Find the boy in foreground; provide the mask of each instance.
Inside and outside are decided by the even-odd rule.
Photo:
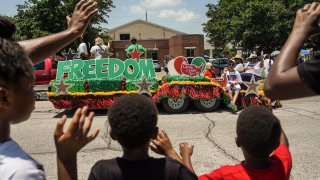
[[[98,161],[93,167],[90,172],[89,179],[110,179],[121,180],[136,179],[145,180],[149,179],[158,180],[163,180],[168,179],[172,180],[179,179],[187,180],[189,179],[194,180],[198,178],[194,173],[189,159],[192,154],[193,147],[185,143],[179,146],[187,151],[180,154],[184,157],[183,161],[173,148],[165,131],[158,132],[157,121],[158,113],[154,102],[141,95],[126,95],[117,100],[108,111],[108,120],[111,127],[110,134],[111,138],[119,142],[123,150],[123,156],[113,159]],[[76,155],[78,151],[97,136],[99,130],[96,130],[92,135],[87,137],[94,116],[92,111],[86,119],[87,111],[87,106],[82,109],[78,109],[75,114],[66,132],[62,131],[66,120],[66,116],[60,119],[57,125],[55,136],[58,158],[58,171],[59,179],[77,179],[77,168]],[[160,152],[171,158],[161,158],[157,159],[149,156],[148,152],[151,140],[156,147],[151,148],[156,152]],[[186,163],[185,167],[182,163]]]
[[[292,167],[292,160],[289,148],[289,144],[286,136],[281,127],[279,119],[273,115],[271,111],[262,106],[252,106],[243,110],[240,114],[238,118],[236,130],[237,135],[236,139],[236,143],[241,149],[246,160],[236,165],[226,165],[215,170],[209,174],[202,175],[198,178],[201,180],[212,179],[237,180],[248,180],[252,179],[269,180],[288,180],[290,176],[290,172]]]
[[[110,134],[111,138],[119,142],[123,150],[123,156],[113,159],[98,161],[92,168],[89,177],[90,180],[99,179],[115,179],[119,180],[130,179],[154,179],[152,180],[175,179],[197,179],[196,175],[178,161],[183,162],[179,156],[174,150],[168,138],[167,134],[163,131],[159,133],[157,125],[157,112],[155,104],[144,96],[142,95],[126,95],[117,100],[108,111],[108,120],[111,127]],[[151,140],[158,150],[163,152],[166,156],[173,157],[171,158],[154,158],[149,156],[148,152],[150,144]]]

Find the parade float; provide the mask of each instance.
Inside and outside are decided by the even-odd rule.
[[[144,94],[157,103],[162,104],[165,110],[171,113],[180,113],[185,111],[190,103],[194,103],[196,108],[201,111],[210,112],[214,111],[224,104],[230,103],[230,98],[225,92],[224,88],[225,84],[222,78],[211,79],[202,76],[206,62],[203,58],[199,57],[194,58],[190,65],[185,57],[178,57],[168,62],[169,75],[165,76],[160,79],[157,79],[152,59],[145,60],[143,59],[128,59],[124,61],[114,58],[90,60],[82,60],[60,61],[58,64],[56,79],[50,82],[48,90],[48,95],[49,99],[57,109],[73,109],[87,105],[91,109],[107,109],[120,97],[127,94]],[[255,82],[254,78],[249,82],[245,82],[247,89],[242,90],[238,99],[237,106],[242,107],[258,104],[260,98],[263,93],[260,82]]]

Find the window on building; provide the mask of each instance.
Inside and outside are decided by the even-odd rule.
[[[158,50],[148,50],[147,48],[147,58],[149,59],[158,60]]]
[[[186,49],[186,57],[194,57],[195,51],[195,49]]]
[[[130,34],[120,34],[120,40],[130,40]]]

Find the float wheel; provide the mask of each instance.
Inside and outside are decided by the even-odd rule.
[[[206,112],[211,112],[219,108],[220,103],[220,99],[214,98],[212,99],[208,99],[210,100],[205,99],[201,99],[194,101],[196,108],[201,111]]]
[[[169,97],[167,98],[162,100],[162,104],[165,110],[170,113],[180,113],[184,112],[187,108],[190,100],[187,98],[173,98]]]

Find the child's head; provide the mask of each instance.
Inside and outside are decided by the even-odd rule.
[[[234,71],[235,61],[231,60],[229,60],[228,63],[228,70],[230,71]]]
[[[263,106],[250,106],[252,107],[245,108],[240,114],[238,118],[236,130],[237,138],[236,142],[239,147],[241,147],[244,152],[252,157],[259,158],[264,158],[269,156],[273,151],[273,150],[277,148],[279,144],[279,140],[281,133],[281,127],[279,119],[269,110]]]
[[[103,44],[103,40],[102,39],[98,37],[98,38],[95,39],[95,45],[102,45]]]
[[[116,140],[124,147],[128,149],[134,149],[139,148],[150,142],[151,139],[156,137],[158,133],[157,122],[157,110],[154,102],[153,102],[143,95],[139,95],[129,95],[123,96],[114,103],[108,112],[108,117],[109,123],[111,127],[111,137]]]
[[[1,29],[0,33],[0,37],[7,39],[12,39],[12,37],[16,30],[16,26],[6,17],[0,16],[0,29]]]
[[[208,62],[207,64],[206,62],[206,70],[210,70],[212,68],[212,64]]]
[[[22,47],[16,43],[9,40],[4,39],[0,38],[0,121],[4,121],[12,123],[17,123],[28,119],[31,113],[34,108],[34,104],[35,100],[33,88],[35,79],[34,77],[33,66],[30,60]]]

